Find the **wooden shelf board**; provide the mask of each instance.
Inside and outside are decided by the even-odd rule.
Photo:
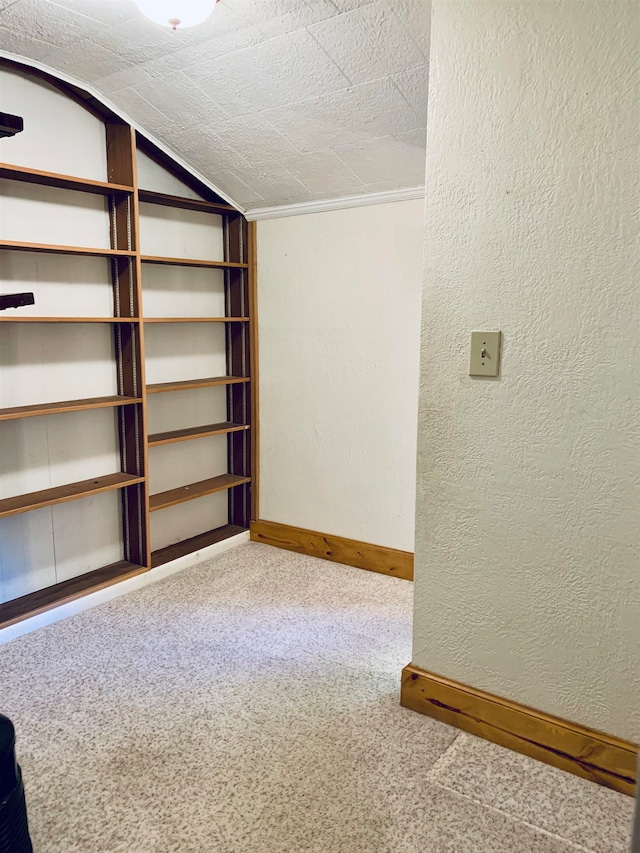
[[[50,403],[0,409],[0,421],[31,417],[95,409],[123,406],[142,402],[141,398],[116,395]]]
[[[71,255],[105,257],[135,257],[136,252],[125,250],[119,250],[103,248],[91,248],[68,246],[53,244],[46,244],[26,242],[20,242],[4,240],[0,240],[0,249],[19,251],[41,252],[46,253]]]
[[[99,323],[116,324],[127,323],[132,324],[139,323],[139,318],[128,317],[40,317],[19,315],[17,316],[0,316],[0,322],[23,323]]]
[[[126,487],[143,481],[145,478],[124,473],[115,473],[86,480],[0,500],[0,518],[23,513],[52,505],[70,501],[109,491]]]
[[[183,317],[161,318],[154,318],[145,317],[143,323],[159,323],[163,324],[172,323],[215,323],[250,322],[250,318],[246,317]]]
[[[232,206],[210,202],[200,199],[192,199],[170,195],[149,190],[139,189],[138,196],[140,202],[153,204],[208,213],[224,215],[238,213]]]
[[[246,532],[246,528],[234,525],[228,524],[215,529],[152,552],[151,557],[151,564],[153,568],[192,553],[241,533]]]
[[[246,430],[250,428],[249,425],[240,424],[236,424],[229,422],[222,422],[183,429],[168,431],[149,435],[148,442],[149,446],[157,446],[210,436]]]
[[[239,485],[250,482],[250,478],[232,474],[224,474],[217,476],[150,496],[150,512],[156,511],[205,496],[220,491],[224,491]]]
[[[147,571],[146,567],[123,560],[13,600],[0,604],[0,628],[7,627],[20,621],[76,599],[84,595],[107,587],[122,580],[138,575]]]
[[[103,195],[109,195],[120,192],[132,193],[135,189],[130,186],[99,181],[39,170],[8,164],[0,164],[0,178],[84,192]]]
[[[216,377],[151,384],[146,388],[148,394],[186,390],[250,382],[249,377],[221,376],[223,377]]]
[[[235,262],[218,261],[167,257],[142,255],[140,260],[144,263],[185,266],[189,266],[219,269],[248,269],[248,264]]]

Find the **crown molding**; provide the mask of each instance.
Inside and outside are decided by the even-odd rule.
[[[151,142],[164,153],[241,213],[245,213],[244,208],[238,204],[227,194],[209,180],[190,164],[142,127],[120,108],[114,104],[101,92],[92,86],[45,63],[25,56],[8,52],[0,49],[0,57],[30,68],[44,72],[58,79],[62,82],[81,88],[94,98],[102,103],[109,109]]]
[[[425,186],[417,186],[408,188],[374,193],[350,196],[269,207],[248,209],[244,213],[248,221],[255,221],[324,212],[350,208],[424,198]]]

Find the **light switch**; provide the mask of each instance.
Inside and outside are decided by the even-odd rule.
[[[474,376],[495,377],[499,375],[500,363],[501,331],[472,331],[471,338],[470,375]]]

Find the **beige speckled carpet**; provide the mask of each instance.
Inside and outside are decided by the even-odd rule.
[[[0,708],[16,722],[35,853],[419,853],[566,853],[577,850],[617,853],[628,850],[632,800],[456,731],[399,707],[399,675],[411,656],[411,583],[250,543],[169,578],[0,647]]]

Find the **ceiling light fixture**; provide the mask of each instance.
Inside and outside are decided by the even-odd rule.
[[[218,0],[135,0],[135,4],[148,19],[162,26],[175,30],[179,28],[184,29],[196,26],[205,22],[211,15]]]

